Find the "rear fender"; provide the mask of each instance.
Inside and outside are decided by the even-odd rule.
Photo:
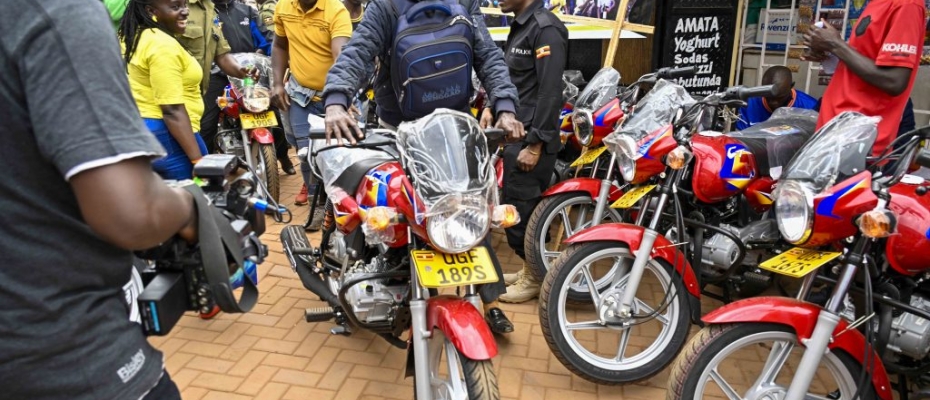
[[[601,187],[602,180],[594,178],[580,177],[567,180],[557,183],[544,192],[542,196],[547,197],[565,193],[576,192],[585,192],[589,194],[592,199],[597,198]],[[618,187],[612,186],[608,198],[611,203],[617,200],[624,194]]]
[[[794,330],[801,344],[810,337],[817,323],[818,316],[822,309],[815,305],[789,298],[777,297],[757,297],[737,301],[726,305],[711,312],[704,317],[703,321],[708,324],[749,323],[772,323],[788,326]],[[829,349],[839,349],[845,352],[862,365],[866,342],[864,337],[857,329],[850,329],[839,336],[835,335],[848,327],[847,320],[841,319],[834,333],[834,338],[829,345]],[[889,379],[880,357],[876,354],[872,357],[876,361],[871,375],[873,384],[881,400],[892,400],[892,394]]]
[[[270,130],[266,128],[256,128],[249,131],[249,135],[251,139],[256,141],[261,144],[273,144],[274,142],[273,136]]]
[[[474,305],[457,296],[447,295],[436,296],[427,299],[427,327],[431,332],[438,328],[456,348],[466,357],[473,360],[490,360],[499,353],[494,337],[484,318]]]

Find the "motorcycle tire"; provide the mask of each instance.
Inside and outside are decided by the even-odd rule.
[[[721,364],[711,365],[718,357],[740,349],[742,345],[753,350],[773,347],[759,342],[770,338],[790,341],[799,346],[794,330],[786,325],[763,323],[740,323],[730,324],[712,325],[704,328],[695,335],[675,362],[670,373],[666,400],[693,399],[703,399],[703,390],[709,381],[715,381],[704,376],[704,372]],[[846,387],[835,388],[846,398],[851,398],[856,390],[862,369],[861,365],[849,355],[841,351],[829,351],[820,364],[825,361],[832,364],[833,369],[825,368],[829,374],[834,374],[835,383],[839,384],[838,379],[843,379]],[[874,400],[878,397],[870,378],[866,386],[859,395],[862,400]],[[793,369],[783,367],[782,373],[791,376]],[[737,359],[732,359],[733,366],[738,368]],[[755,381],[754,377],[743,377],[744,380]],[[740,371],[742,375],[746,375],[746,371]],[[739,359],[740,364],[746,362]],[[766,363],[763,358],[760,363]],[[825,390],[834,390],[829,387]]]
[[[544,253],[549,252],[545,245],[554,238],[547,237],[551,226],[564,208],[581,205],[589,208],[589,215],[593,214],[595,203],[587,192],[571,192],[543,198],[536,207],[528,222],[526,232],[528,236],[524,241],[524,249],[526,256],[526,262],[537,282],[543,282],[554,258],[547,257]],[[605,222],[621,222],[621,216],[616,210],[607,208],[605,212]],[[571,296],[573,300],[582,303],[589,302],[590,298],[586,292]],[[571,235],[567,234],[576,232],[567,232],[563,236],[562,241]],[[585,228],[590,226],[590,220],[584,224]]]
[[[468,400],[500,400],[500,396],[498,382],[494,368],[491,360],[473,360],[468,358],[452,345],[450,341],[446,339],[444,335],[440,334],[429,340],[441,340],[445,342],[440,347],[443,358],[450,353],[446,351],[446,346],[453,346],[453,352],[457,357],[459,366],[464,379],[465,386]],[[441,395],[441,393],[437,393],[437,387],[432,387],[433,399],[437,400],[449,398]],[[414,399],[418,398],[416,391],[417,381],[414,375]],[[435,371],[439,371],[439,365],[430,365],[431,370]],[[440,332],[436,329],[434,333]]]
[[[277,202],[280,196],[280,178],[278,172],[278,162],[274,145],[270,144],[260,144],[258,150],[258,154],[255,154],[257,163],[263,164],[265,185],[268,191],[269,196]]]
[[[669,264],[657,259],[647,261],[644,279],[647,272],[656,277],[657,284],[665,290],[662,302],[669,301],[652,312],[668,311],[664,318],[669,325],[654,336],[654,342],[645,346],[641,353],[620,361],[613,356],[608,359],[595,354],[585,348],[580,339],[566,334],[570,330],[565,326],[568,313],[564,308],[570,303],[566,295],[566,305],[560,305],[562,287],[578,274],[577,269],[588,259],[598,260],[601,255],[626,258],[632,261],[634,257],[627,248],[618,242],[599,241],[571,245],[553,264],[546,279],[542,285],[539,301],[539,316],[543,334],[553,354],[571,372],[591,382],[606,385],[622,385],[636,383],[650,378],[665,369],[675,358],[686,342],[691,324],[690,319],[689,294],[685,289],[682,279]],[[603,326],[604,331],[617,332],[617,327]],[[655,286],[643,281],[638,290]],[[634,324],[642,324],[653,321],[653,317],[646,316],[647,322],[634,322]],[[635,315],[643,315],[650,312],[645,309]],[[572,307],[571,312],[580,312],[580,308]],[[636,336],[650,338],[650,334]]]

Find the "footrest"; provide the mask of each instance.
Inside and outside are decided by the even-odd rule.
[[[331,307],[321,307],[317,308],[309,308],[305,309],[305,320],[308,322],[322,322],[332,320],[335,316],[335,310]]]

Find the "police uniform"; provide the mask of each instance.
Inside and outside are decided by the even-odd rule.
[[[513,20],[505,47],[505,59],[509,69],[511,80],[518,90],[520,102],[516,117],[523,123],[527,133],[522,143],[515,143],[506,147],[503,155],[504,161],[503,202],[517,207],[522,220],[519,224],[506,230],[509,245],[521,258],[525,258],[524,247],[525,230],[533,210],[540,200],[542,192],[548,187],[553,172],[557,154],[561,147],[559,118],[562,107],[562,77],[567,59],[568,32],[563,23],[550,11],[545,8],[541,0],[536,0],[522,13]],[[516,162],[520,152],[527,144],[543,143],[537,164],[533,170],[528,172],[521,171]]]
[[[265,36],[266,40],[271,43],[274,37],[274,16],[277,0],[267,0],[259,7],[259,13],[261,25],[260,29]]]
[[[202,93],[206,94],[210,81],[209,77],[211,73],[212,63],[216,57],[230,52],[230,46],[223,35],[220,21],[216,13],[212,0],[188,0],[189,13],[185,31],[178,39],[182,45],[201,65],[203,69],[203,76],[208,78],[201,81]]]

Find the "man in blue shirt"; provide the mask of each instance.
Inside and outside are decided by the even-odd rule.
[[[762,85],[774,85],[773,96],[760,98],[750,98],[747,106],[740,109],[740,119],[736,124],[736,129],[743,130],[755,124],[768,120],[776,109],[783,107],[790,107],[806,109],[815,109],[818,101],[805,93],[794,88],[792,73],[786,66],[774,66],[767,70],[763,76]]]

